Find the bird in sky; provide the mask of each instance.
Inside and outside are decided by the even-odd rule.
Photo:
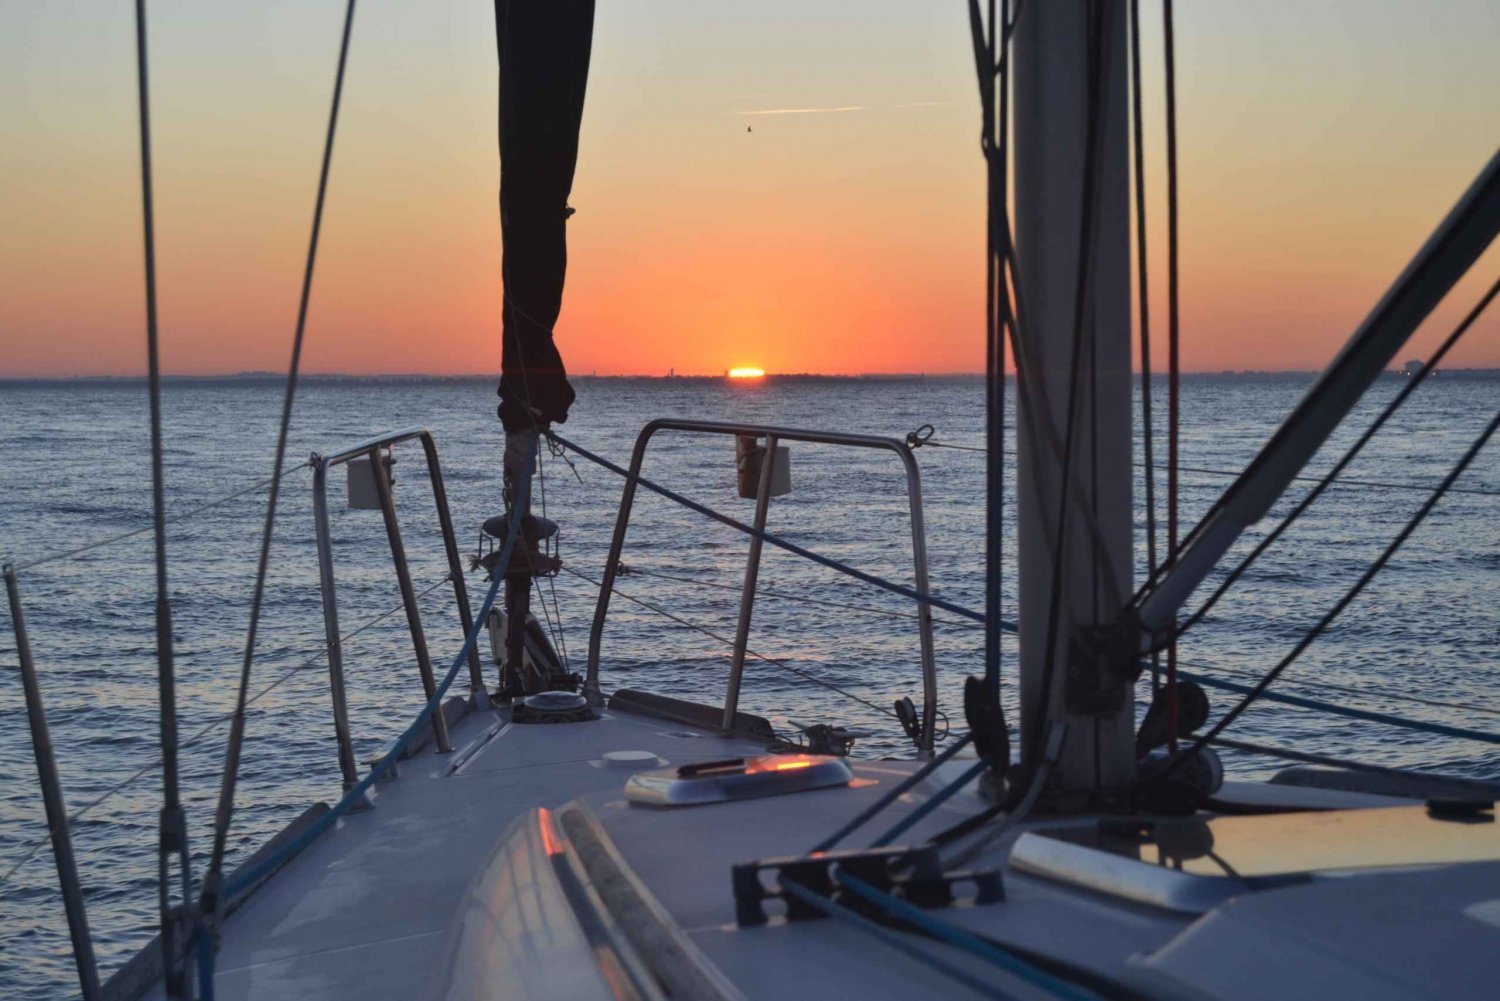
[[[752,127],[747,125],[747,130],[746,128],[747,133],[749,132],[753,132],[753,128]]]

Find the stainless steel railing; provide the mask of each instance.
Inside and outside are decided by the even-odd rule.
[[[403,442],[420,439],[424,452],[455,597],[465,637],[474,625],[436,446],[431,432],[421,427],[412,427],[359,442],[329,455],[312,455],[315,528],[333,711],[344,790],[352,788],[360,780],[349,728],[327,499],[327,476],[331,468],[362,457],[369,460],[425,695],[429,700],[436,690],[435,678],[395,507],[391,484],[382,471],[383,451]],[[471,701],[478,708],[489,706],[478,649],[469,650]],[[433,736],[439,752],[452,751],[444,714],[438,711],[432,715]]]
[[[661,419],[648,422],[636,438],[591,626],[585,689],[593,698],[599,695],[599,670],[602,636],[632,510],[639,477],[648,446],[658,432],[667,431],[734,436],[753,435],[766,438],[759,479],[751,540],[748,552],[724,708],[723,729],[730,730],[737,708],[754,602],[777,445],[789,441],[876,449],[894,452],[902,462],[906,478],[911,526],[915,592],[926,598],[929,586],[920,474],[911,449],[900,439],[879,436],[811,431],[748,423]],[[936,674],[931,609],[925,601],[916,602],[923,690],[922,731],[919,752],[931,754],[937,711]]]

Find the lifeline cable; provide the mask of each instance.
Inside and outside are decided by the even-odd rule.
[[[146,13],[145,0],[135,0],[135,23],[147,321],[148,381],[150,416],[153,521],[156,588],[155,621],[160,740],[162,755],[163,801],[159,823],[158,862],[158,897],[165,994],[171,998],[187,998],[191,988],[179,958],[178,933],[188,921],[192,888],[191,859],[187,844],[186,821],[179,794],[178,742],[171,600],[168,587],[157,300]],[[171,855],[178,855],[182,887],[180,903],[171,902]]]
[[[415,736],[428,722],[441,703],[474,647],[492,609],[504,574],[495,574],[470,630],[447,673],[423,708],[366,776],[348,790],[332,808],[303,830],[253,866],[247,865],[230,874],[223,887],[224,899],[228,899],[270,875],[337,822],[405,753]],[[209,938],[200,931],[198,956],[200,989],[206,986],[204,998],[212,998],[213,954]],[[498,566],[507,565],[519,534],[520,518],[511,518]],[[517,507],[523,506],[529,492],[530,475],[536,448],[535,439],[528,454],[525,473],[517,494]]]
[[[356,0],[347,0],[333,92],[302,283],[291,358],[287,374],[270,489],[262,534],[234,715],[228,740],[215,821],[212,852],[200,895],[200,935],[217,935],[224,859],[233,810],[245,725],[245,712],[275,524],[280,480],[285,459],[291,417],[299,376],[299,370],[340,107]],[[204,985],[205,999],[212,996],[212,977]],[[200,945],[200,952],[213,947]]]
[[[893,711],[854,694],[835,684],[780,660],[746,648],[747,655],[787,671],[863,705],[886,717],[896,716]],[[733,641],[709,629],[616,588],[611,588],[612,593],[633,603],[639,605],[684,627],[694,630],[719,642],[734,646]],[[563,570],[597,587],[602,587],[603,583],[569,567],[564,566]]]
[[[133,785],[160,764],[159,760],[153,760],[139,767],[124,779],[116,783],[69,815],[67,821],[70,826],[75,824],[90,812]],[[254,705],[293,677],[324,662],[325,652],[320,652],[289,668],[247,699],[247,707]],[[198,745],[210,732],[232,719],[234,714],[232,710],[212,719],[179,743],[179,751],[186,751]],[[47,835],[31,843],[28,850],[0,875],[0,888],[4,887],[20,869],[46,845],[51,833],[50,828]],[[398,604],[339,636],[340,646],[404,609],[404,604]],[[416,598],[420,600],[451,581],[451,575],[447,575],[417,593]]]
[[[802,604],[816,605],[893,619],[917,620],[918,616],[909,612],[797,595],[757,586],[755,593],[758,597],[795,601]],[[647,576],[687,584],[738,593],[743,591],[743,584],[730,584],[691,578],[643,568],[635,564],[626,565],[622,564],[617,572],[620,576]],[[967,619],[948,624],[964,628],[976,628],[979,624]]]
[[[890,592],[977,622],[984,622],[983,614],[930,594],[923,595],[911,588],[892,582],[829,557],[814,552],[772,533],[755,528],[703,505],[637,474],[631,474],[628,470],[573,442],[549,428],[544,432],[548,439],[570,449],[578,455],[647,489],[715,521],[821,565]]]
[[[1435,484],[1341,477],[1327,486],[1339,488],[1362,488],[1429,492]],[[925,431],[930,435],[935,432],[931,424],[925,424],[915,432],[907,433],[907,444],[914,448],[926,446],[979,453],[988,451],[985,447],[956,444],[924,437],[914,442],[913,435]],[[1240,476],[1243,470],[1231,470],[1179,464],[1179,473],[1191,473],[1233,478]],[[1448,493],[1482,496],[1500,496],[1500,491],[1483,487],[1469,487],[1453,486]],[[1322,483],[1323,476],[1299,475],[1292,477],[1293,482]],[[1136,468],[1145,469],[1145,462],[1136,461],[1131,464]],[[1017,454],[1012,450],[1005,450],[1006,457],[1013,457]]]
[[[13,569],[18,573],[74,557],[152,532],[155,528],[154,524],[90,542],[69,549],[51,553],[14,565]],[[168,524],[189,520],[204,512],[259,490],[271,484],[274,478],[268,477],[184,511],[167,515],[163,521]],[[287,472],[310,468],[311,464],[306,463]]]
[[[655,484],[644,477],[637,477],[639,484],[687,507],[748,534],[755,534],[756,530]],[[819,563],[850,574],[858,579],[865,579],[871,576],[823,556],[805,550],[765,532],[766,540]],[[623,476],[630,476],[622,468],[550,432],[552,437],[581,456]],[[971,621],[982,622],[984,617],[979,613],[929,596],[929,600],[934,606],[953,613]],[[1386,715],[1380,722],[1416,730],[1423,730],[1429,725],[1421,721]],[[1374,718],[1359,710],[1348,710],[1328,703],[1323,709],[1332,714],[1364,719]],[[905,596],[916,598],[915,594],[897,585],[877,579],[871,581],[879,586]],[[1002,630],[1017,632],[1016,622],[1002,621]],[[565,571],[581,577],[598,586],[598,582],[565,567]],[[645,603],[616,589],[621,596],[638,603]],[[1384,693],[1386,697],[1401,698],[1393,693]],[[1298,684],[1315,685],[1319,683],[1297,681]],[[1466,734],[1466,739],[1487,739],[1487,737],[1471,737]],[[682,623],[696,629],[696,624]],[[721,637],[714,636],[722,642],[729,642]]]

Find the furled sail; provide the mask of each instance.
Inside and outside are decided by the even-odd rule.
[[[565,222],[571,211],[567,204],[577,161],[579,136],[591,47],[595,0],[495,0],[500,73],[499,98],[500,193],[503,251],[503,347],[499,415],[508,433],[550,422],[564,422],[575,396],[551,332],[560,314],[567,261]]]

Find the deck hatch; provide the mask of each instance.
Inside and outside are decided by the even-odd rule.
[[[1313,811],[1250,817],[1185,818],[1137,824],[1119,820],[1026,833],[1018,839],[1009,859],[1014,869],[1146,904],[1199,914],[1242,892],[1309,880],[1315,875],[1500,860],[1500,829],[1485,812],[1446,819],[1418,806],[1377,809]]]
[[[625,794],[628,801],[638,804],[667,807],[701,805],[792,793],[848,785],[854,773],[840,757],[794,753],[790,755],[770,755],[720,760],[677,768],[667,768],[637,773],[626,783]]]

